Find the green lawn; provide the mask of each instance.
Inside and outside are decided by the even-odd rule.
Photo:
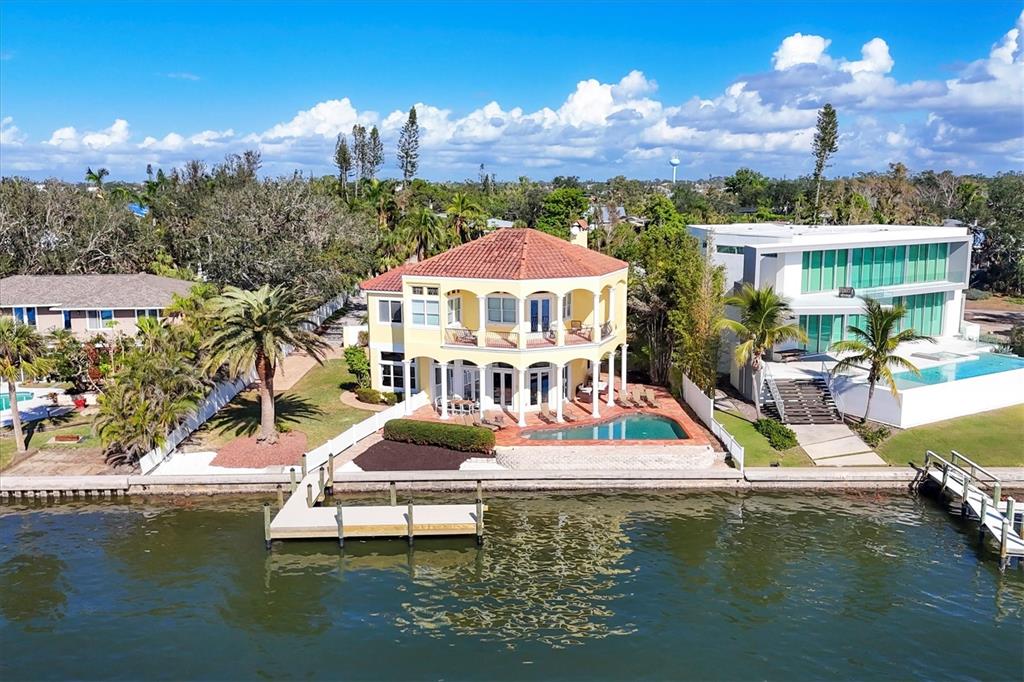
[[[726,429],[744,448],[744,464],[748,467],[767,467],[774,463],[778,463],[782,466],[815,466],[800,446],[783,451],[774,450],[765,437],[755,430],[752,423],[738,416],[723,411],[715,410],[715,417]]]
[[[300,431],[307,435],[309,449],[317,447],[368,416],[371,412],[350,407],[340,401],[341,387],[353,384],[355,379],[342,359],[333,359],[310,369],[292,389],[276,394],[276,413],[279,430]],[[195,434],[205,448],[215,449],[238,437],[252,436],[258,431],[260,415],[258,395],[255,391],[244,391],[215,415]]]
[[[942,456],[947,456],[950,450],[956,450],[961,454],[983,465],[994,466],[1024,466],[1024,404],[935,423],[902,431],[885,441],[877,450],[878,454],[890,464],[904,466],[911,461],[922,464],[926,450],[931,450]]]
[[[93,435],[91,418],[75,413],[67,415],[24,424],[27,446],[30,452],[44,447],[51,448],[96,448],[100,447],[98,438]],[[11,429],[4,429],[0,435],[0,470],[4,469],[15,456],[16,448],[14,437]],[[82,437],[81,442],[56,444],[49,442],[56,435],[77,435]]]

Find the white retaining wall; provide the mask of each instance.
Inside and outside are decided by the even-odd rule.
[[[231,400],[248,385],[255,381],[256,375],[254,369],[247,376],[231,381],[219,382],[199,405],[194,413],[187,418],[181,425],[170,433],[164,445],[150,451],[140,459],[140,469],[143,474],[149,473],[168,457],[178,446],[184,440]],[[332,314],[343,306],[347,299],[347,294],[340,294],[319,307],[310,317],[314,327],[318,326]],[[285,355],[292,349],[286,346]]]
[[[1024,403],[1024,370],[1016,370],[902,390],[894,397],[886,385],[878,385],[872,398],[869,419],[902,428],[908,428]],[[834,381],[834,399],[841,412],[858,417],[864,414],[868,391],[867,383],[847,376],[837,376]]]
[[[693,410],[698,417],[724,445],[741,472],[744,470],[744,449],[726,429],[723,425],[714,418],[714,403],[713,399],[704,394],[686,375],[682,375],[681,382],[684,402]]]

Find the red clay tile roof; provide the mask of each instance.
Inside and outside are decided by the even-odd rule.
[[[405,264],[362,283],[362,289],[373,291],[400,291],[402,275],[523,280],[599,276],[629,267],[627,263],[534,229],[526,228],[505,228],[417,263]]]

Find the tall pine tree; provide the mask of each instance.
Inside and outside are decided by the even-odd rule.
[[[838,135],[838,125],[836,111],[829,102],[818,112],[817,127],[812,144],[812,152],[815,158],[813,178],[815,182],[815,196],[813,210],[812,224],[818,224],[820,209],[820,195],[824,169],[830,156],[838,151],[837,139]]]
[[[370,131],[367,143],[367,178],[374,179],[384,162],[384,155],[383,148],[378,129],[375,125]]]
[[[353,167],[355,171],[355,195],[359,197],[361,181],[365,178],[368,165],[368,147],[367,132],[364,126],[359,124],[355,124],[352,131],[353,141],[352,149]]]
[[[344,134],[339,133],[337,137],[334,155],[334,161],[339,173],[339,179],[342,196],[347,198],[347,186],[348,180],[352,171],[353,161],[351,152]]]
[[[401,131],[397,149],[397,157],[404,181],[408,183],[417,174],[419,158],[419,127],[417,121],[417,115],[415,107],[410,107],[408,118]]]

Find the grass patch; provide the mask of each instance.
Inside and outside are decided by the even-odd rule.
[[[755,429],[753,423],[731,413],[715,410],[715,417],[726,429],[744,448],[744,462],[746,467],[767,467],[777,462],[782,466],[814,466],[812,461],[801,447],[797,446],[783,451],[774,450],[769,443],[768,439]]]
[[[950,450],[955,450],[982,465],[989,466],[1024,466],[1024,404],[921,426],[903,431],[886,440],[877,450],[878,454],[890,464],[904,466],[911,461],[922,465],[926,449],[931,450],[942,456],[948,456]]]
[[[340,401],[342,386],[354,384],[355,377],[350,373],[344,360],[334,359],[313,367],[290,389],[276,395],[276,415],[279,431],[300,431],[307,436],[309,449],[315,448],[373,413],[349,407]],[[259,399],[256,391],[244,391],[212,417],[193,437],[204,447],[214,450],[236,438],[250,436],[258,432],[260,418]]]
[[[43,448],[62,449],[66,448],[77,449],[100,448],[99,439],[92,434],[91,418],[75,414],[62,416],[23,424],[28,452],[33,452]],[[5,469],[15,457],[16,445],[12,429],[6,428],[0,434],[0,470]],[[77,443],[51,443],[50,440],[56,435],[80,435],[83,439]]]

